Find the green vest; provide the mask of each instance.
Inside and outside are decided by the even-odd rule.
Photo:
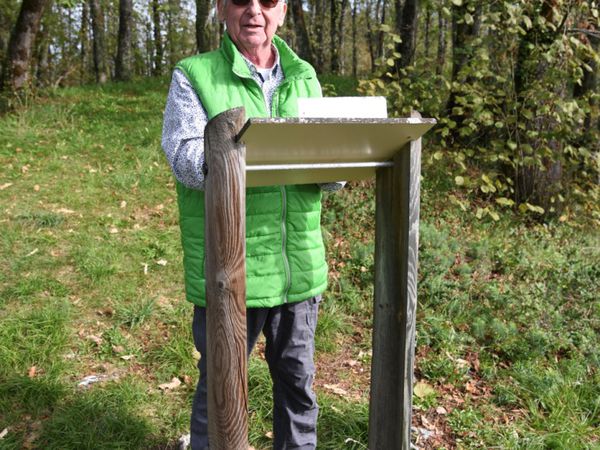
[[[316,184],[305,185],[275,186],[246,188],[246,290],[248,307],[272,307],[288,302],[297,302],[322,293],[327,286],[327,269],[320,225],[321,203],[321,190]],[[222,112],[235,107],[244,106],[247,118],[268,116],[264,96],[241,55],[225,32],[221,48],[215,51],[186,58],[177,64],[177,68],[183,71],[198,95],[210,119]],[[205,306],[204,243],[204,192],[187,188],[177,181],[177,189],[184,260],[186,295],[188,300],[200,306]],[[321,90],[314,69],[299,57],[277,36],[272,40],[280,55],[280,65],[286,77],[273,95],[272,117],[297,117],[297,98],[321,96]]]

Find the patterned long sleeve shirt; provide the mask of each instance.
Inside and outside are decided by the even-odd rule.
[[[162,146],[168,161],[177,180],[186,186],[193,189],[204,190],[205,174],[204,139],[204,130],[208,120],[207,113],[190,82],[182,71],[175,69],[172,78],[164,114],[162,141]],[[262,89],[270,113],[274,92],[284,79],[284,75],[279,63],[279,57],[277,53],[274,67],[266,69],[258,68],[248,60],[244,59],[249,68],[253,78]],[[344,182],[320,183],[321,190],[334,191],[344,186]]]

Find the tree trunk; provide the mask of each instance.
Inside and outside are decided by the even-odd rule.
[[[103,84],[108,80],[108,74],[106,58],[106,45],[105,40],[104,17],[99,0],[90,0],[90,6],[92,22],[93,40],[93,54],[96,83]]]
[[[153,72],[153,67],[154,43],[152,31],[152,23],[148,20],[145,25],[146,54],[145,55],[145,73],[147,76],[151,76]]]
[[[465,21],[465,16],[468,11],[468,5],[465,1],[461,6],[453,6],[452,15],[452,56],[453,60],[452,73],[452,82],[458,82],[461,71],[469,64],[474,53],[474,49],[471,43],[478,37],[480,26],[482,9],[480,4],[477,5],[472,23],[470,24]],[[446,107],[449,116],[456,121],[461,121],[460,117],[455,117],[452,113],[453,108],[457,105],[456,99],[457,95],[456,91],[453,89],[448,100]],[[461,128],[459,123],[453,130]]]
[[[196,23],[195,21],[197,50],[200,54],[210,50],[210,44],[207,29],[207,21],[211,5],[211,0],[196,0]]]
[[[154,29],[153,27],[154,35],[154,48],[155,52],[154,57],[154,67],[153,74],[157,76],[162,74],[163,50],[161,32],[161,27],[159,5],[159,0],[152,0],[151,6],[152,8],[152,14]]]
[[[348,6],[348,0],[342,0],[341,5],[341,9],[339,19],[339,24],[338,47],[338,55],[340,66],[340,73],[344,74],[345,65],[344,62],[344,54],[345,32],[345,19],[346,13]]]
[[[339,7],[339,0],[330,0],[330,72],[336,74],[339,72],[340,65],[339,58],[339,51],[338,47],[339,37],[339,24],[338,26],[340,8]]]
[[[357,67],[358,63],[357,58],[357,27],[356,23],[357,11],[357,6],[358,2],[357,0],[353,0],[352,17],[352,75],[355,79],[357,76]]]
[[[387,0],[378,1],[376,9],[376,15],[379,19],[379,24],[381,25],[385,24],[386,18],[387,4]],[[384,33],[381,29],[378,33],[377,44],[377,58],[382,58],[384,55]]]
[[[179,5],[177,1],[172,0],[168,0],[167,21],[167,32],[168,54],[169,67],[174,67],[178,59],[177,43],[180,41],[176,31],[179,14]]]
[[[132,69],[132,62],[131,53],[132,43],[131,39],[132,27],[132,13],[133,9],[132,0],[119,0],[119,22],[118,47],[115,70],[115,77],[117,80],[126,81],[131,79]]]
[[[376,58],[377,60],[376,51],[376,35],[373,28],[371,15],[372,11],[372,0],[367,0],[366,5],[366,10],[365,14],[366,18],[367,38],[367,42],[368,46],[371,64],[371,72],[374,72],[376,67]]]
[[[583,73],[583,77],[581,81],[581,85],[574,83],[573,92],[574,99],[583,99],[590,94],[596,92],[597,88],[597,78],[598,66],[595,59],[588,55],[583,62],[591,68],[591,72],[582,66]],[[581,145],[598,144],[594,141],[594,137],[592,132],[595,127],[592,123],[592,113],[588,112],[585,118],[581,134]],[[590,44],[594,52],[598,52],[600,45],[600,38],[593,36],[589,36]],[[592,110],[595,102],[594,97],[591,97],[586,100],[588,102]],[[582,40],[584,41],[588,38],[582,37]]]
[[[34,74],[36,86],[41,87],[47,86],[51,84],[52,76],[51,58],[50,43],[51,39],[47,24],[42,21],[36,39],[36,50],[37,58],[32,60],[31,74]]]
[[[12,33],[9,43],[6,61],[4,65],[2,78],[0,81],[0,90],[5,90],[20,91],[28,87],[30,83],[29,72],[35,38],[39,30],[41,18],[49,0],[23,0],[18,18]]]
[[[293,19],[296,39],[296,46],[299,56],[312,64],[314,61],[311,45],[304,17],[304,13],[302,5],[302,0],[289,0],[289,3]]]
[[[89,6],[87,2],[82,2],[81,22],[81,26],[79,35],[80,45],[80,82],[82,83],[85,81],[87,72],[88,64],[87,65],[88,57],[89,43],[88,38],[89,30],[88,32],[89,22]]]
[[[428,60],[430,55],[430,49],[431,45],[430,38],[431,13],[431,9],[429,5],[428,4],[426,8],[425,21],[425,36],[424,41],[425,49],[425,53],[424,55],[426,60]]]
[[[323,73],[325,69],[324,40],[325,25],[326,5],[325,0],[315,0],[314,10],[315,20],[314,34],[316,39],[315,54],[315,67],[318,73]]]
[[[400,54],[400,58],[396,60],[396,69],[399,70],[407,67],[411,65],[414,57],[418,15],[418,0],[405,0],[400,18],[397,10],[396,15],[396,31],[400,36],[401,42],[396,45],[396,51]],[[396,5],[399,9],[399,0],[396,0]]]
[[[440,77],[443,73],[446,56],[446,22],[443,16],[442,9],[441,7],[438,11],[438,42],[436,64],[436,74]]]

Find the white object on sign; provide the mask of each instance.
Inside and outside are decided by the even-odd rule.
[[[300,118],[387,118],[387,107],[385,97],[334,97],[312,98],[298,98],[298,112]]]

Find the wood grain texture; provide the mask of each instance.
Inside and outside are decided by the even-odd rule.
[[[224,112],[212,119],[206,126],[205,137],[206,162],[209,169],[205,186],[205,263],[207,314],[207,353],[208,421],[210,448],[214,450],[248,450],[247,367],[247,354],[245,262],[245,148],[242,143],[236,142],[235,137],[244,124],[245,114],[243,107]]]
[[[375,297],[369,433],[369,448],[373,450],[383,449],[390,450],[400,449],[409,450],[412,409],[412,399],[417,291],[418,237],[419,228],[421,143],[419,139],[410,143],[394,157],[395,167],[379,169],[376,176],[376,232],[375,255]]]

